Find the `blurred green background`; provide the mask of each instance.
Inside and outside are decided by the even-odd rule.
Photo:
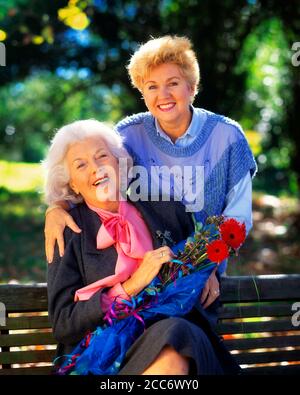
[[[229,116],[242,124],[260,168],[253,185],[254,227],[239,256],[229,265],[228,274],[295,273],[299,271],[300,245],[299,241],[300,223],[299,195],[300,177],[300,139],[298,115],[300,108],[300,67],[293,59],[300,58],[292,47],[293,43],[300,41],[300,3],[295,1],[223,0],[165,0],[159,1],[51,0],[0,0],[0,41],[5,45],[6,65],[0,67],[0,282],[24,282],[45,281],[46,265],[44,254],[43,228],[45,207],[42,194],[43,178],[40,162],[43,158],[54,130],[64,124],[78,119],[93,118],[114,123],[124,116],[146,109],[139,95],[130,85],[125,66],[138,43],[165,34],[187,35],[193,42],[201,67],[201,88],[194,105]]]

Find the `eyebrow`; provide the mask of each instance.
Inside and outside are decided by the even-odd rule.
[[[77,158],[75,159],[74,159],[72,163],[76,162],[77,161],[84,160],[81,158]]]
[[[97,149],[95,153],[93,154],[96,155],[102,150],[103,151],[105,151],[105,149],[106,148],[102,147],[98,149]],[[77,161],[84,160],[84,159],[79,157],[79,158],[74,159],[72,163],[76,162]]]
[[[166,81],[168,82],[169,80],[176,79],[180,79],[180,77],[174,76],[173,77],[169,77]],[[146,81],[145,84],[150,83],[156,83],[156,81],[148,80],[150,81]]]

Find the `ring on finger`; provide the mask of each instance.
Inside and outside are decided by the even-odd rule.
[[[164,251],[161,251],[161,257],[165,256],[164,255]]]
[[[215,290],[213,293],[215,294],[213,295],[218,295],[219,294],[219,290]]]

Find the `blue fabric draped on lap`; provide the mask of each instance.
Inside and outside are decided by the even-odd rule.
[[[140,301],[147,300],[143,308],[136,310],[136,314],[122,319],[113,319],[111,325],[106,324],[102,326],[97,327],[95,331],[89,335],[88,343],[86,338],[81,341],[71,354],[66,356],[66,359],[57,372],[58,374],[101,375],[114,375],[118,373],[127,352],[131,345],[141,336],[148,324],[163,318],[175,316],[183,316],[190,312],[197,300],[207,280],[216,264],[211,263],[205,267],[186,276],[180,277],[175,280],[159,292],[149,296],[149,289],[156,287],[160,281],[158,277],[155,278],[146,290],[142,291],[136,298],[134,302],[139,306],[143,305]]]

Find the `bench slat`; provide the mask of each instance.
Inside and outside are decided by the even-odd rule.
[[[225,340],[225,345],[231,350],[245,350],[249,349],[270,348],[279,348],[300,346],[300,335],[293,335],[289,336],[278,336],[257,338],[245,339],[235,339]]]
[[[299,300],[300,296],[300,275],[296,274],[288,275],[274,275],[252,276],[235,276],[223,277],[221,283],[222,287],[221,300],[225,302],[269,301],[274,300]],[[6,305],[7,312],[38,311],[42,311],[47,310],[47,301],[46,284],[24,285],[13,285],[2,284],[0,287],[0,301]]]
[[[25,351],[1,352],[0,355],[0,364],[13,364],[20,363],[18,364],[27,363],[48,362],[52,362],[55,356],[56,352],[56,350],[37,350],[33,351]]]
[[[295,313],[292,310],[292,302],[284,304],[264,305],[260,305],[260,304],[244,306],[229,306],[225,305],[221,307],[218,311],[218,315],[219,319],[247,318],[250,317],[273,317],[290,316]]]
[[[43,366],[41,367],[16,368],[4,369],[0,369],[0,375],[49,375],[51,372],[53,368],[52,366]]]
[[[261,321],[255,322],[223,322],[218,324],[217,331],[220,334],[237,334],[250,333],[269,332],[292,331],[296,328],[292,325],[291,320],[270,320],[272,321],[260,322]]]
[[[0,347],[6,346],[9,347],[19,346],[40,345],[52,345],[57,343],[52,334],[52,333],[48,332],[50,333],[34,333],[18,334],[0,335]]]
[[[279,351],[265,352],[261,352],[243,353],[233,355],[239,364],[249,364],[270,363],[274,362],[293,361],[300,361],[300,350],[292,350],[288,351]]]
[[[300,373],[300,364],[290,364],[292,365],[282,366],[268,366],[254,367],[243,369],[243,374],[250,375],[299,375]]]
[[[221,287],[221,298],[222,302],[238,302],[271,301],[275,300],[279,301],[290,300],[300,300],[300,275],[296,274],[291,274],[289,275],[274,275],[252,276],[231,276],[222,278]]]
[[[13,285],[8,284],[0,285],[0,301],[5,304],[6,310],[8,312],[23,312],[46,311],[48,310],[47,299],[46,284],[23,285],[19,284]]]
[[[10,318],[10,317],[6,319],[6,325],[0,328],[3,329],[15,330],[28,329],[50,329],[51,327],[50,323],[49,322],[48,316],[32,316],[26,317],[28,316],[24,317],[14,317]]]

